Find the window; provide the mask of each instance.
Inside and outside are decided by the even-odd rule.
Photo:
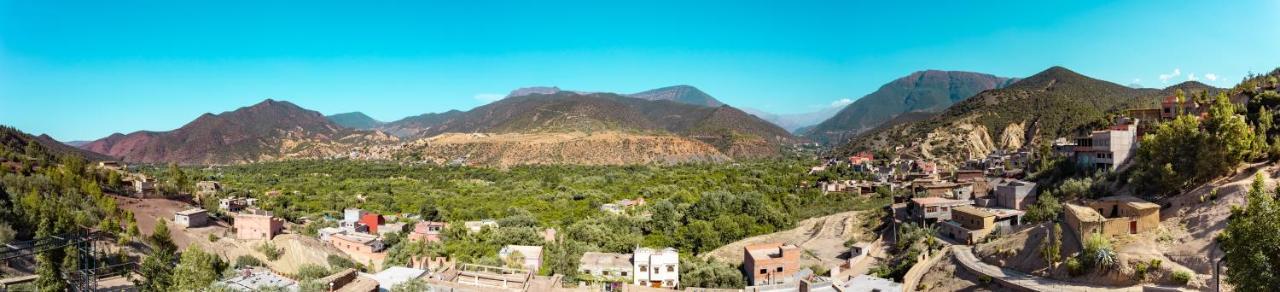
[[[930,213],[935,212],[937,212],[937,207],[929,206],[930,207],[926,207],[926,212]]]
[[[626,277],[628,276],[628,272],[624,271],[622,271],[621,274],[621,276]]]
[[[783,271],[783,267],[777,267],[776,270],[776,272],[781,272]]]
[[[667,271],[670,272],[674,272],[675,268],[675,266],[673,265],[667,265]]]
[[[604,271],[601,273],[605,276],[610,276],[611,274],[611,272],[609,271]]]
[[[759,274],[766,274],[768,271],[768,269],[760,269]]]
[[[643,271],[647,271],[648,270],[648,266],[646,265],[640,265],[639,268],[639,270]]]

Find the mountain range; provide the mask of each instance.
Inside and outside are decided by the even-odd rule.
[[[372,118],[361,112],[349,112],[347,113],[343,113],[326,116],[327,119],[340,126],[353,129],[372,129],[380,126],[385,123]]]
[[[302,108],[289,102],[268,99],[258,104],[219,114],[206,113],[176,130],[162,132],[140,131],[127,134],[116,133],[80,146],[83,149],[119,158],[125,161],[150,163],[171,162],[187,164],[216,164],[250,162],[294,158],[328,157],[342,154],[357,146],[396,141],[395,137],[376,132],[352,130],[332,122],[320,113]]]
[[[805,137],[815,141],[827,143],[840,143],[853,136],[874,128],[901,114],[911,112],[938,112],[957,102],[983,91],[1008,86],[1018,79],[971,72],[930,70],[916,72],[889,82],[873,92],[856,100],[830,118],[801,133]]]
[[[864,132],[838,148],[844,153],[877,149],[893,149],[901,147],[903,154],[936,161],[946,165],[955,165],[966,160],[984,156],[996,149],[1014,150],[1039,140],[1071,136],[1084,131],[1110,125],[1106,114],[1124,109],[1154,107],[1163,96],[1172,95],[1175,90],[1212,92],[1219,89],[1196,82],[1188,82],[1162,89],[1134,88],[1092,78],[1061,67],[1055,66],[1001,88],[984,91],[958,102],[937,114],[883,126]]]
[[[257,104],[218,114],[207,113],[173,131],[139,131],[127,134],[118,133],[82,144],[79,148],[133,162],[199,164],[226,164],[298,158],[327,158],[334,157],[400,159],[436,155],[440,162],[475,156],[511,165],[538,159],[508,153],[545,153],[552,150],[562,153],[580,153],[572,156],[596,157],[603,163],[616,164],[693,162],[776,156],[781,145],[794,142],[796,138],[787,131],[727,105],[713,107],[679,102],[683,96],[698,96],[696,89],[672,86],[669,91],[648,91],[651,100],[609,93],[584,93],[546,89],[517,91],[509,97],[471,110],[424,114],[384,123],[357,112],[326,116],[286,101],[266,100]],[[465,135],[414,143],[446,134],[477,134],[476,139],[468,140]],[[691,99],[704,104],[715,99]],[[578,161],[594,165],[592,158]],[[554,160],[537,160],[541,163],[554,163]]]

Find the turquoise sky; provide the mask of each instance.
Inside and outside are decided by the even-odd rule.
[[[46,133],[63,140],[95,139],[116,132],[174,129],[206,112],[218,113],[274,97],[328,114],[360,110],[382,120],[453,109],[469,109],[521,86],[552,85],[574,90],[632,92],[676,84],[691,84],[732,105],[782,113],[815,111],[868,93],[889,80],[923,69],[967,70],[1021,78],[1056,64],[1115,83],[1162,87],[1193,78],[1222,87],[1233,85],[1247,73],[1268,71],[1280,65],[1280,1],[883,1],[910,3],[774,1],[402,1],[0,1],[0,122],[33,133]]]

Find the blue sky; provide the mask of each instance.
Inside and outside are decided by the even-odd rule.
[[[518,87],[548,85],[574,90],[632,92],[676,84],[691,84],[732,105],[780,113],[809,112],[863,96],[888,81],[922,69],[966,70],[1023,78],[1056,64],[1116,83],[1161,87],[1193,78],[1226,88],[1250,72],[1265,72],[1280,65],[1280,1],[884,1],[893,3],[857,1],[577,1],[376,1],[375,5],[346,1],[34,1],[0,0],[0,122],[33,133],[47,133],[61,140],[96,139],[115,132],[175,129],[205,112],[221,113],[268,98],[287,100],[327,114],[359,110],[383,121],[452,109],[467,110]]]

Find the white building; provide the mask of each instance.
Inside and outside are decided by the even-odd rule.
[[[521,265],[522,267],[531,271],[536,272],[540,269],[542,262],[541,258],[543,249],[541,246],[506,245],[499,252],[499,257],[508,261],[521,261]],[[521,258],[512,258],[511,256],[518,253]]]
[[[673,248],[665,248],[660,251],[648,248],[637,248],[633,254],[634,280],[635,285],[665,288],[675,288],[679,286],[679,261],[678,252]]]
[[[1078,166],[1088,169],[1104,169],[1112,172],[1128,161],[1138,146],[1137,129],[1139,121],[1135,119],[1131,120],[1121,118],[1116,125],[1105,130],[1093,131],[1089,136],[1076,139],[1076,145],[1073,149],[1076,162]]]
[[[355,208],[351,208],[343,210],[343,219],[339,223],[339,227],[345,229],[350,230],[354,230],[359,221],[361,216],[365,213],[363,210]]]

